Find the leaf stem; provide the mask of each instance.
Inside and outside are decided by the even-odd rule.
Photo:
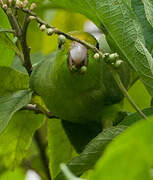
[[[15,34],[15,31],[13,30],[2,28],[0,28],[0,34],[1,32],[4,33],[2,32],[6,33],[10,33]]]
[[[128,100],[129,102],[133,107],[142,117],[142,118],[147,119],[146,115],[145,115],[135,103],[131,97],[128,93],[128,92],[124,86],[121,80],[119,75],[116,70],[112,67],[110,65],[110,69],[112,73],[113,77],[120,89],[124,95]]]

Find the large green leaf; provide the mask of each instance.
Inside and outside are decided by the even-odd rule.
[[[137,105],[138,105],[140,109],[144,109],[150,106],[151,98],[150,94],[147,91],[143,83],[139,80],[138,81],[134,83],[130,89],[128,91],[129,94]],[[133,107],[129,102],[127,98],[124,98],[124,111],[130,112],[134,112],[136,111]]]
[[[7,48],[11,51],[12,50],[16,52],[16,54],[20,55],[21,54],[19,50],[13,42],[5,32],[0,32],[0,40],[3,46],[3,47]],[[10,61],[10,65],[12,62],[13,61]]]
[[[125,117],[124,120],[119,124],[122,125],[129,126],[133,124],[138,121],[142,120],[143,119],[138,112],[134,113],[133,113]],[[141,111],[149,118],[153,116],[153,107],[149,107],[151,108],[147,108]]]
[[[74,150],[64,130],[62,126],[61,120],[59,119],[49,119],[48,122],[48,132],[49,156],[50,161],[49,165],[52,178],[54,179],[60,171],[60,164],[62,163],[66,163],[71,160],[73,156]]]
[[[10,168],[15,168],[21,161],[25,156],[28,149],[30,145],[32,138],[33,135],[36,130],[37,129],[41,126],[44,121],[44,116],[42,115],[34,114],[33,112],[25,111],[19,111],[13,116],[9,124],[5,130],[0,136],[0,155],[2,158],[6,166]]]
[[[4,130],[14,113],[16,112],[23,107],[29,103],[31,99],[32,93],[32,91],[30,90],[21,90],[19,91],[18,91],[10,95],[6,96],[0,97],[0,133]]]
[[[148,119],[150,120],[144,120],[137,123],[130,128],[124,133],[116,138],[116,140],[110,144],[103,155],[98,162],[94,171],[92,175],[89,179],[92,180],[103,180],[101,179],[110,180],[137,180],[135,179],[144,180],[150,180],[151,178],[151,168],[153,165],[153,118]]]
[[[14,53],[12,49],[14,47],[12,44],[11,40],[9,39],[8,38],[6,34],[4,33],[0,33],[0,66],[10,66],[12,63],[14,55]],[[6,28],[11,29],[8,19],[6,15],[0,7],[0,28]],[[11,46],[12,48],[8,48],[8,46]]]
[[[68,166],[71,171],[76,175],[78,176],[80,175],[89,169],[93,168],[96,162],[100,157],[103,152],[108,144],[118,135],[123,132],[126,128],[126,126],[120,126],[116,127],[112,127],[107,129],[102,132],[89,143],[81,154],[68,163]],[[63,180],[63,173],[60,173],[56,178],[56,180]]]
[[[9,67],[0,67],[0,96],[7,95],[8,95],[12,93],[19,90],[28,89],[29,85],[29,79],[28,75],[26,75],[15,70]]]
[[[152,86],[153,82],[153,72],[152,68],[153,60],[151,56],[147,50],[144,45],[143,34],[139,23],[133,12],[127,5],[123,0],[59,0],[61,1],[55,0],[51,0],[53,6],[65,8],[70,10],[79,12],[85,15],[89,18],[102,30],[112,39],[114,45],[118,51],[131,65],[138,73],[149,91],[152,96],[153,96]]]
[[[148,20],[152,27],[153,27],[153,17],[152,19],[153,13],[153,1],[151,0],[143,0],[141,1],[145,4],[144,5],[146,16]]]
[[[25,180],[25,175],[26,177],[25,171],[22,169],[18,169],[20,168],[16,169],[15,171],[9,171],[11,170],[6,171],[0,175],[0,180],[13,180],[11,179],[20,180]]]
[[[151,50],[151,46],[153,43],[153,29],[147,20],[144,9],[144,6],[141,0],[132,0],[131,2],[133,11],[134,11],[138,18],[142,26],[145,40],[146,42],[146,47],[150,50]]]

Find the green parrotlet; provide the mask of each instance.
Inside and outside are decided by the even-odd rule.
[[[114,80],[107,66],[102,59],[94,59],[94,52],[83,45],[77,42],[73,41],[67,39],[63,45],[60,45],[58,50],[47,57],[46,60],[40,62],[32,73],[30,83],[33,90],[42,97],[48,109],[56,116],[64,120],[76,123],[101,122],[103,118],[103,110],[121,101],[123,96],[117,85]],[[87,33],[83,32],[74,32],[70,33],[75,37],[79,38],[95,46],[97,45],[97,40],[91,35]],[[126,64],[122,64],[118,71],[121,76],[122,81],[126,88],[128,87],[129,79],[129,70]]]

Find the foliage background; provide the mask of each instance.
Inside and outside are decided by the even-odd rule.
[[[77,13],[69,12],[64,10],[56,9],[51,8],[49,1],[41,1],[37,0],[37,6],[36,13],[43,19],[49,23],[65,32],[85,30],[85,24],[90,21],[84,16]],[[39,28],[37,27],[37,23],[32,22],[29,28],[27,38],[32,51],[31,58],[34,65],[57,49],[57,34],[50,37],[46,36],[45,32],[40,32]],[[55,140],[59,137],[63,137],[57,141],[52,140],[49,144],[49,149],[55,148],[56,149],[60,146],[61,142],[65,142],[63,145],[69,146],[69,153],[64,156],[60,157],[59,162],[57,162],[57,157],[63,151],[64,147],[60,147],[56,154],[51,150],[47,150],[47,154],[55,154],[50,161],[53,165],[50,164],[50,169],[54,178],[58,174],[60,170],[58,165],[61,161],[68,162],[71,158],[76,156],[77,154],[69,143],[66,135],[62,128],[60,120],[53,119],[48,122],[49,125],[48,136],[52,137],[56,134]],[[1,162],[5,162],[0,164],[0,179],[3,180],[7,179],[8,180],[16,179],[24,180],[27,169],[24,164],[21,166],[18,165],[18,161],[20,161],[20,157],[14,157],[15,155],[11,152],[6,152],[5,157],[3,154],[3,147],[1,144],[0,150],[0,156]],[[151,97],[140,80],[139,80],[129,89],[129,93],[132,97],[135,103],[139,105],[140,109],[144,109],[150,106],[151,101]],[[28,164],[30,163],[34,168],[38,170],[41,176],[45,180],[44,168],[41,161],[35,140],[33,139],[30,146],[30,139],[29,142],[30,150],[29,148],[25,149],[28,150],[22,154],[20,148],[19,150],[21,154],[21,160],[23,155],[24,154],[29,160],[30,158],[29,162],[24,162]],[[1,59],[6,59],[0,65],[12,67],[12,68],[17,70],[26,74],[25,69],[21,66],[20,62],[16,56],[15,58],[13,50],[5,48],[4,44],[0,44],[0,55]],[[17,124],[15,128],[11,126],[11,123],[10,123],[5,132],[7,132],[11,129],[15,129],[21,126],[25,125],[19,124],[18,119],[24,119],[23,116],[25,116],[26,112],[22,113],[16,113],[11,120],[11,122],[15,120]],[[130,113],[136,112],[129,103],[126,98],[123,101],[122,110],[126,111]],[[12,169],[13,168],[8,165],[11,164],[14,158],[18,168],[13,172],[7,169],[2,165],[4,164]],[[42,136],[45,142],[47,141],[46,137],[46,129],[47,125],[44,123],[42,130]],[[36,129],[45,122],[43,116],[38,117],[37,125]],[[0,27],[9,27],[9,25],[6,18],[4,18],[4,23],[2,20],[0,23]],[[1,143],[5,140],[5,133],[0,136]],[[30,118],[34,121],[34,114],[31,114]],[[7,159],[7,154],[11,154],[11,158]],[[0,9],[0,17],[4,16]],[[9,146],[10,139],[8,139],[8,148]],[[7,150],[11,151],[12,146]],[[4,92],[0,92],[1,97]],[[19,136],[19,135],[14,133],[14,136]],[[53,132],[61,132],[58,134]],[[34,132],[29,132],[30,135]]]

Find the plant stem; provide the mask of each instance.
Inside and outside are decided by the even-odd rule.
[[[71,39],[69,40],[75,41],[85,46],[89,49],[92,49],[95,53],[99,53],[102,57],[104,55],[99,49],[83,40],[81,40],[78,38],[76,38],[69,34],[62,31],[57,28],[50,25],[44,21],[39,17],[38,17],[36,13],[33,12],[26,8],[22,8],[22,11],[30,15],[35,17],[35,19],[38,23],[43,24],[48,28],[52,28],[53,29],[55,34],[62,35],[64,35],[67,39]],[[17,7],[16,7],[17,9],[19,8]]]
[[[21,44],[22,48],[22,50],[24,57],[24,65],[29,75],[31,75],[32,71],[32,66],[30,58],[30,49],[27,44],[27,38],[26,40],[27,36],[27,31],[29,23],[28,16],[26,13],[24,20],[24,24],[22,30],[22,35],[20,39]]]
[[[15,34],[15,31],[13,30],[2,28],[0,28],[0,34],[2,32],[6,33],[10,33]]]
[[[128,100],[129,102],[133,107],[142,117],[142,118],[147,119],[146,115],[145,115],[135,103],[128,93],[128,92],[124,86],[121,80],[119,75],[115,69],[110,66],[110,69],[112,73],[114,79],[118,85],[120,89],[124,95]]]
[[[30,104],[28,104],[28,105],[22,108],[22,110],[26,110],[33,111],[37,114],[42,114],[46,115],[46,117],[50,119],[55,118],[59,118],[53,115],[52,114],[52,113],[43,108],[39,106],[39,107],[35,104],[36,105]]]
[[[11,8],[7,8],[9,9],[5,11],[5,12],[8,17],[8,18],[13,30],[15,31],[15,35],[18,37],[20,37],[22,33],[21,30],[21,29],[13,13]]]
[[[35,134],[35,136],[34,136],[40,151],[40,155],[44,165],[47,177],[48,177],[48,180],[52,180],[51,179],[48,162],[48,158],[46,154],[46,148],[42,140],[42,138],[39,130],[37,130]]]

